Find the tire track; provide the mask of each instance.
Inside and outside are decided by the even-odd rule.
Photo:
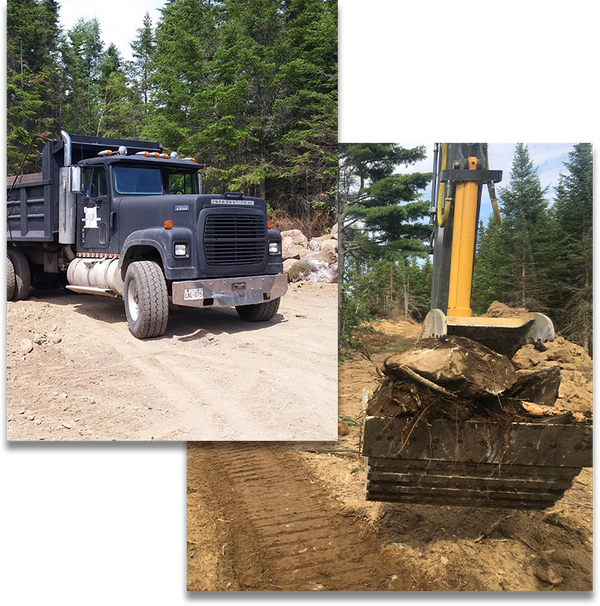
[[[278,445],[238,443],[188,443],[188,491],[197,491],[206,503],[210,501],[219,521],[224,523],[220,533],[224,551],[227,544],[230,569],[236,571],[236,580],[242,590],[328,591],[385,590],[414,590],[418,588],[406,567],[396,553],[382,547],[374,536],[361,521],[345,513],[343,509],[309,473],[297,456]],[[195,510],[188,513],[188,536],[196,514]],[[201,574],[201,570],[193,570],[193,560],[189,560],[188,572],[192,566],[192,576]]]

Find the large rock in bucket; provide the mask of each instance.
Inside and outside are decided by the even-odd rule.
[[[451,391],[459,393],[467,397],[480,397],[500,394],[514,385],[517,380],[517,375],[511,362],[507,357],[465,337],[449,336],[440,339],[432,338],[422,340],[412,349],[392,356],[385,361],[383,371],[389,377],[406,379],[407,375],[400,368],[404,366],[428,380]]]

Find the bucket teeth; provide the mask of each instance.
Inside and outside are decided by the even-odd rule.
[[[446,316],[440,309],[433,309],[426,316],[419,339],[435,337],[439,339],[448,335],[453,335],[466,337],[510,358],[514,355],[519,348],[528,343],[541,343],[554,340],[555,334],[552,322],[547,316],[537,313],[524,314],[515,318],[495,318]]]

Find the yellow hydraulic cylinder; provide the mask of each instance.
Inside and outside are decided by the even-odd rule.
[[[448,304],[447,316],[471,317],[472,313],[470,306],[473,272],[473,264],[477,225],[477,213],[478,195],[480,186],[478,182],[463,181],[457,183],[455,195],[453,233]],[[477,157],[468,157],[468,164],[469,170],[477,170]]]

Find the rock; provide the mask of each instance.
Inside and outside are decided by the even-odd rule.
[[[333,237],[333,233],[314,238],[309,241],[303,233],[297,229],[281,231],[282,239],[283,272],[288,274],[288,281],[295,282],[303,280],[324,283],[337,283],[337,250],[338,246],[337,237]],[[335,231],[337,235],[337,226]]]
[[[301,280],[306,280],[316,282],[326,282],[331,283],[337,281],[337,269],[336,256],[330,251],[319,251],[308,254],[291,266],[288,272],[288,277],[289,281],[294,282]]]
[[[333,239],[338,239],[339,227],[338,229],[338,224],[337,222],[332,226],[329,236]]]
[[[556,367],[552,367],[541,371],[526,375],[519,376],[516,383],[506,394],[508,397],[512,397],[547,406],[553,406],[558,397],[561,380],[560,368]]]
[[[383,371],[389,377],[406,378],[405,373],[398,367],[405,366],[430,381],[451,391],[455,391],[467,397],[477,397],[489,395],[498,395],[511,388],[517,382],[517,375],[509,359],[468,338],[456,336],[451,336],[440,339],[431,338],[421,340],[413,349],[392,356],[385,361]]]
[[[324,241],[323,241],[320,246],[321,250],[328,250],[333,252],[337,252],[338,248],[338,244],[337,240],[333,239],[329,239]]]
[[[555,586],[559,585],[564,580],[553,567],[544,559],[540,559],[534,564],[533,571],[534,575],[542,582]]]
[[[283,272],[287,274],[289,274],[289,273],[291,269],[298,261],[298,259],[286,259],[283,263]]]
[[[30,353],[33,349],[33,342],[29,339],[22,339],[19,347],[19,351],[24,354],[26,354]]]
[[[295,258],[299,259],[301,251],[307,249],[308,245],[308,240],[304,234],[298,229],[293,229],[281,232],[282,240],[282,258],[285,262],[286,259]]]
[[[347,424],[343,419],[338,418],[338,435],[343,436],[348,435],[350,432],[349,426]]]

